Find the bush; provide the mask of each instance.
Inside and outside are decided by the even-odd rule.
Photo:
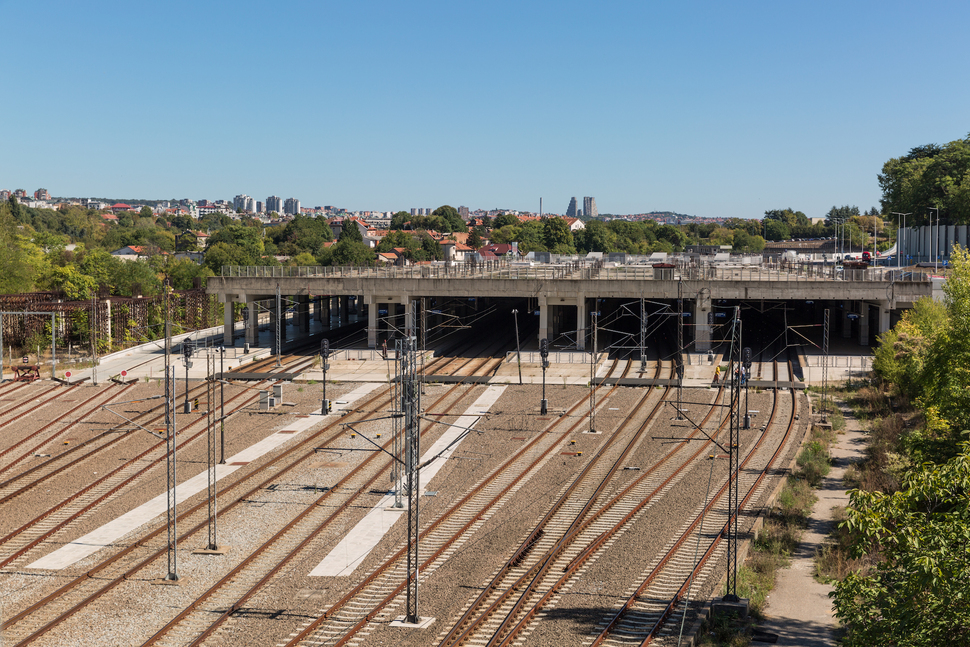
[[[827,448],[824,443],[818,440],[813,440],[806,445],[796,460],[797,469],[795,474],[800,478],[804,478],[812,487],[817,487],[825,476],[830,472],[830,457]]]

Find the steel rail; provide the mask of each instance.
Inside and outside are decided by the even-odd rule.
[[[114,397],[122,394],[133,385],[122,388],[121,393],[111,394],[111,390],[99,391],[79,404],[62,414],[39,429],[29,434],[14,444],[0,452],[0,458],[43,433],[65,418],[74,414],[94,400],[105,395],[106,393]],[[28,450],[19,457],[15,458],[0,468],[0,474],[4,473],[27,458],[32,456],[43,447],[60,437],[91,414],[95,413],[98,409],[94,407],[76,420],[63,427],[59,431]]]
[[[167,527],[162,525],[97,565],[6,620],[5,627],[9,635],[12,627],[84,583],[99,581],[101,572],[167,531]],[[103,587],[31,633],[16,645],[26,645],[39,638],[69,617],[167,552],[167,546],[157,550],[134,566],[129,568],[120,576],[105,583]],[[342,420],[335,420],[300,443],[295,444],[274,457],[271,462],[241,479],[226,486],[219,494],[223,496],[237,489],[272,465],[286,459],[340,424]],[[221,508],[224,514],[268,486],[308,457],[316,453],[312,450],[306,451],[292,463],[280,469]],[[180,534],[179,541],[183,541],[195,533],[208,528],[207,518]],[[208,501],[203,501],[182,512],[183,518],[201,511],[207,511]],[[383,397],[380,409],[389,402],[385,392],[376,394],[360,406],[367,407]],[[342,429],[323,442],[330,443],[345,434]]]
[[[583,564],[608,541],[617,535],[637,514],[651,503],[708,448],[713,440],[706,440],[700,447],[648,494],[640,499],[623,517],[610,528],[596,536],[586,547],[563,568],[563,575],[542,594],[526,613],[523,618],[501,638],[501,633],[507,626],[516,607],[509,614],[506,620],[493,635],[488,644],[509,645],[515,638],[547,603],[576,573]],[[661,458],[644,473],[625,487],[593,515],[584,521],[581,527],[574,533],[573,538],[578,538],[580,533],[617,505],[686,445],[682,444]],[[717,409],[716,405],[724,390],[720,389],[711,409],[699,425],[701,428]],[[710,437],[714,439],[729,421],[727,417]],[[695,438],[699,432],[695,430],[687,438]],[[513,590],[521,586],[518,582],[512,585]],[[527,593],[535,588],[534,584],[525,592]],[[549,569],[553,565],[550,560]]]
[[[0,568],[4,568],[48,538],[126,487],[164,461],[168,453],[164,453],[151,460],[133,474],[129,475],[75,512],[29,541],[9,555],[0,560]],[[22,539],[23,533],[76,500],[104,485],[130,468],[151,453],[161,448],[167,443],[163,440],[151,446],[136,456],[85,487],[75,492],[59,503],[46,509],[42,514],[0,539],[0,546],[4,546],[15,539]],[[186,438],[182,434],[187,434],[189,429],[206,419],[201,417],[177,432],[177,436],[183,436],[183,446],[205,435],[209,429],[208,425]],[[257,396],[250,396],[250,398],[234,409],[230,411],[229,416],[249,405]],[[243,392],[230,398],[229,403],[244,396]],[[27,487],[36,486],[35,482]]]
[[[502,587],[504,591],[485,608],[480,609],[491,593],[499,587],[499,583],[515,568],[520,564],[520,556],[542,536],[552,521],[575,495],[578,489],[620,438],[628,423],[632,422],[637,410],[653,395],[654,388],[650,387],[608,440],[575,478],[529,534],[516,552],[485,587],[479,597],[474,601],[440,644],[444,645],[462,644],[501,606],[528,580],[533,580],[509,613],[509,617],[519,609],[537,578],[546,572],[554,558],[572,541],[582,521],[590,511],[628,455],[664,404],[669,387],[664,392],[657,403],[597,484],[583,506],[573,518],[563,535],[545,555],[513,583]]]
[[[285,536],[313,513],[338,491],[352,481],[362,475],[371,462],[387,456],[383,452],[374,452],[270,538],[252,552],[241,562],[144,643],[143,647],[156,644],[172,631],[204,602],[218,593],[225,585],[234,583],[242,572],[274,547]],[[368,480],[355,489],[351,496],[311,529],[302,540],[240,596],[227,609],[212,620],[205,620],[210,625],[187,645],[199,645],[220,627],[287,564],[324,530],[349,509],[356,500],[368,492],[371,486],[386,475],[391,462],[388,458]],[[465,384],[457,383],[437,399],[428,409],[434,409]],[[462,396],[449,405],[443,413],[435,415],[459,415],[450,413],[466,398]],[[436,421],[427,424],[421,434],[425,435],[439,425]],[[386,453],[395,441],[392,437],[381,447]]]
[[[604,643],[643,593],[659,576],[676,551],[681,547],[701,521],[724,495],[728,487],[727,479],[717,493],[695,518],[633,593],[608,622],[606,626],[594,640],[589,647],[598,647]],[[662,611],[660,616],[643,639],[642,644],[648,644],[656,635],[670,616],[689,585],[712,555],[721,541],[728,526],[735,521],[736,516],[730,516],[709,546],[702,557],[689,573],[684,583]],[[774,464],[779,454],[785,446],[793,428],[797,413],[797,396],[792,388],[793,406],[787,429],[772,455],[740,504],[740,510],[744,508]],[[776,389],[772,414],[761,435],[744,460],[739,466],[739,470],[731,475],[730,479],[736,479],[747,464],[755,455],[767,435],[775,417],[779,390]]]
[[[570,414],[586,405],[586,399],[579,401],[562,416],[556,419],[493,471],[469,492],[431,523],[419,536],[424,539],[441,525],[461,510],[490,484],[539,444],[558,425],[569,418]],[[517,486],[519,482],[557,449],[561,443],[557,441],[552,443],[482,506],[428,558],[419,566],[419,572],[423,572],[476,523],[480,522],[483,516]],[[405,555],[407,550],[406,545],[388,558],[361,582],[328,609],[289,640],[287,647],[295,645],[314,632],[324,622],[332,617],[353,600],[367,587],[373,583]],[[343,645],[364,627],[378,611],[386,606],[403,591],[408,582],[401,582],[343,636],[335,645]],[[584,418],[578,418],[566,432],[570,432],[583,424]],[[619,387],[614,385],[603,399],[603,403]]]

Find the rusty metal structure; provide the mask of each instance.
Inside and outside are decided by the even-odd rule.
[[[49,341],[51,337],[49,312],[58,314],[54,337],[58,346],[66,349],[69,343],[77,347],[96,346],[89,351],[100,354],[157,339],[164,339],[165,295],[149,297],[133,297],[111,296],[103,290],[92,298],[81,301],[68,300],[59,292],[44,292],[0,295],[0,310],[8,312],[24,312],[22,316],[8,316],[3,318],[2,331],[4,342],[22,350],[33,340],[44,336]],[[219,303],[216,295],[207,294],[203,288],[171,292],[171,321],[174,334],[212,327],[222,323],[223,304]]]

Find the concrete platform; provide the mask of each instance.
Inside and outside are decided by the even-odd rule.
[[[406,508],[392,509],[395,497],[392,492],[380,499],[357,524],[308,575],[316,577],[350,576],[398,520],[405,517]],[[447,430],[421,457],[420,483],[422,496],[433,478],[456,449],[471,427],[491,408],[504,391],[506,387],[492,386],[487,389]]]
[[[110,522],[28,565],[29,569],[59,570],[67,567],[116,542],[129,533],[141,527],[167,511],[168,491]],[[300,434],[326,422],[335,416],[312,415],[291,421],[265,439],[226,459],[226,464],[215,465],[215,477],[217,481],[291,440],[298,438]],[[208,469],[184,481],[176,486],[176,499],[179,503],[208,488]],[[364,384],[340,398],[348,404],[342,406],[346,408],[378,387],[378,384]]]

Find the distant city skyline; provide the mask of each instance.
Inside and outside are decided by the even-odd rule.
[[[574,194],[596,196],[600,213],[627,214],[663,209],[704,217],[759,218],[766,210],[791,208],[819,218],[835,205],[857,205],[862,211],[879,204],[881,165],[916,146],[962,139],[970,130],[970,86],[958,80],[970,10],[968,3],[841,3],[733,5],[703,0],[690,4],[527,2],[391,4],[313,3],[239,5],[227,2],[148,4],[111,2],[94,6],[51,0],[40,3],[4,3],[5,51],[0,71],[12,84],[13,99],[4,103],[4,152],[0,159],[0,185],[10,189],[44,186],[56,195],[226,199],[236,195],[298,197],[304,204],[386,211],[451,204],[539,211],[539,202],[559,214]],[[284,95],[239,95],[238,87],[255,87],[269,79]],[[228,48],[223,38],[185,25],[216,25],[235,40]]]

